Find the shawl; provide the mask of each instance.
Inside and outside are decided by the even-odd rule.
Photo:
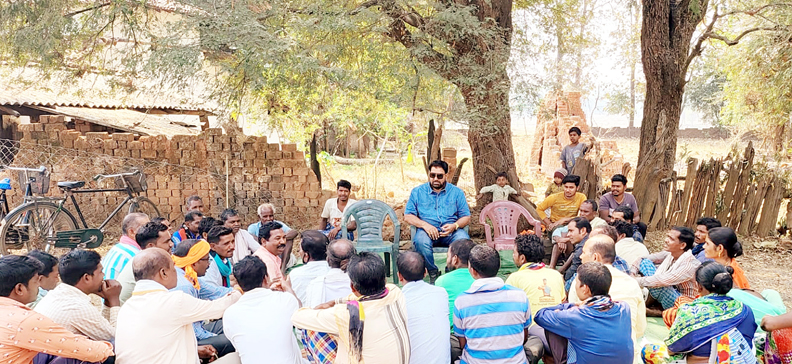
[[[676,318],[670,330],[669,336],[665,341],[670,351],[677,353],[685,353],[690,352],[737,327],[747,317],[749,312],[742,302],[720,295],[711,294],[695,300],[687,305],[683,305],[678,309]]]

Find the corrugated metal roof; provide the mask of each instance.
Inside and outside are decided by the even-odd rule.
[[[104,109],[77,107],[58,107],[52,110],[54,114],[58,114],[125,131],[137,133],[141,135],[196,135],[200,133],[201,129],[198,116],[178,115],[154,115],[126,109]],[[37,106],[36,109],[49,109]]]
[[[117,108],[138,109],[170,109],[182,111],[199,111],[212,112],[211,108],[203,106],[199,106],[146,97],[124,97],[117,99],[109,99],[100,97],[82,98],[67,94],[59,94],[42,90],[26,89],[4,85],[0,85],[0,105],[21,106],[26,106],[30,105],[50,107],[62,106],[71,107],[100,108],[119,109]]]

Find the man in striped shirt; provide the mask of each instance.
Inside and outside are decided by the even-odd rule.
[[[666,309],[673,307],[676,299],[683,295],[694,299],[698,294],[698,286],[695,279],[695,272],[701,264],[691,252],[695,241],[694,232],[688,227],[675,227],[668,231],[665,241],[666,245],[664,251],[652,254],[636,262],[631,269],[632,274],[640,276],[636,278],[640,286],[648,288],[651,297]],[[647,314],[651,314],[652,310],[647,310]]]
[[[459,336],[460,345],[464,348],[459,362],[463,364],[493,363],[504,364],[515,364],[536,363],[542,355],[543,345],[538,337],[529,337],[528,329],[532,321],[532,317],[527,297],[522,290],[505,284],[503,280],[496,276],[500,267],[500,257],[497,251],[485,245],[478,245],[471,250],[468,269],[475,280],[470,289],[459,295],[454,304],[454,335]]]
[[[104,279],[116,279],[124,268],[141,249],[135,240],[135,236],[139,228],[149,222],[149,217],[143,213],[131,213],[126,215],[122,222],[122,235],[120,239],[108,252],[102,261]]]

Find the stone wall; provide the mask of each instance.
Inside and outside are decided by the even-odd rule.
[[[14,154],[13,166],[36,167],[43,165],[51,170],[50,195],[61,196],[61,191],[55,185],[57,181],[76,180],[90,181],[89,187],[112,187],[114,181],[106,181],[100,186],[96,186],[91,177],[97,174],[108,174],[128,171],[133,168],[141,169],[145,173],[148,187],[146,194],[157,206],[162,214],[178,225],[183,221],[183,206],[186,196],[196,194],[202,197],[212,216],[217,216],[226,206],[239,210],[245,224],[256,221],[256,207],[263,202],[273,203],[278,209],[278,219],[298,227],[314,226],[325,200],[335,195],[332,191],[323,191],[315,175],[308,166],[303,152],[298,150],[295,144],[268,144],[266,137],[247,136],[236,130],[226,133],[220,128],[207,129],[197,136],[175,135],[169,138],[165,136],[140,136],[135,134],[81,131],[66,123],[63,117],[41,116],[39,122],[17,125],[22,137],[19,143],[8,142],[3,155]],[[100,223],[125,196],[119,193],[77,194],[79,202],[91,225]],[[18,176],[14,173],[10,175],[15,189],[11,192],[11,205],[20,203],[23,190],[19,188]]]

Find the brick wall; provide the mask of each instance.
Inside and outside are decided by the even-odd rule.
[[[240,133],[224,134],[222,129],[207,129],[198,135],[152,136],[141,136],[129,133],[92,132],[83,127],[81,132],[74,123],[67,126],[63,117],[41,116],[38,123],[20,124],[17,130],[23,134],[20,142],[15,148],[14,166],[35,167],[43,165],[52,171],[49,195],[61,196],[61,191],[55,187],[56,181],[75,180],[91,181],[92,175],[118,173],[134,168],[142,169],[147,176],[148,190],[146,194],[157,206],[162,214],[178,224],[183,220],[182,206],[186,197],[195,194],[202,196],[212,215],[217,216],[227,205],[238,210],[247,224],[256,221],[256,207],[263,202],[273,203],[279,211],[277,217],[289,224],[299,227],[313,226],[326,199],[334,196],[333,191],[323,191],[313,171],[308,168],[303,151],[298,151],[295,144],[268,144],[266,137],[246,136]],[[124,197],[118,193],[102,193],[77,195],[79,203],[89,219],[89,224],[99,224]],[[11,199],[13,205],[20,203],[22,191],[19,187],[17,175],[13,174],[11,178],[15,187]],[[111,187],[108,180],[102,187]]]

